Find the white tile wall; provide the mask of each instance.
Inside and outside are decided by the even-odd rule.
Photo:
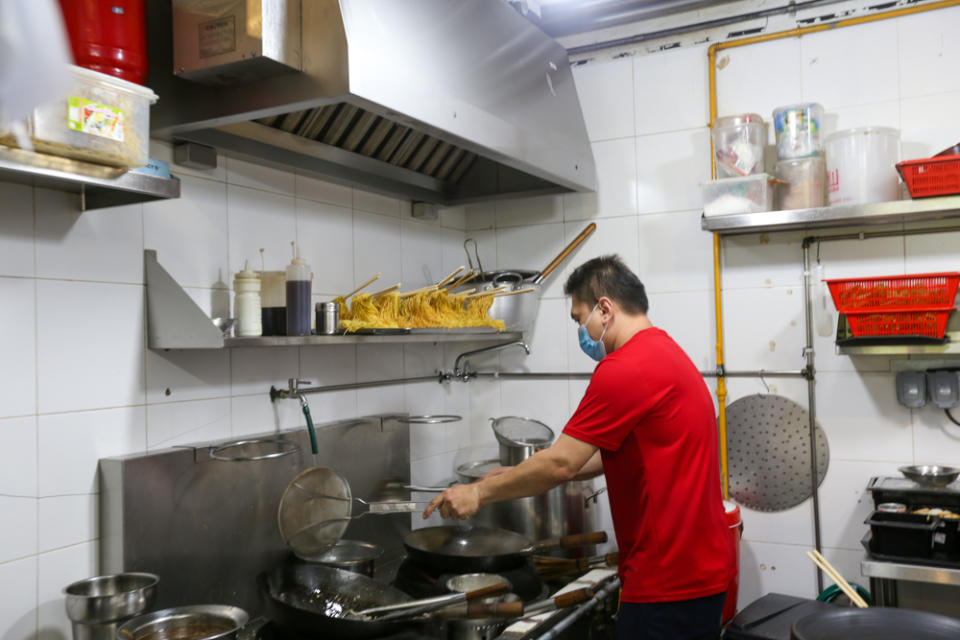
[[[709,122],[708,90],[707,46],[701,45],[634,58],[634,103],[636,111],[636,134],[640,135],[701,127]]]
[[[142,205],[130,205],[79,213],[76,195],[38,188],[36,195],[36,260],[38,277],[128,283],[141,283],[143,279],[143,238]]]
[[[638,270],[651,291],[652,319],[676,338],[701,370],[715,366],[711,238],[698,230],[699,183],[710,176],[705,98],[706,57],[702,46],[610,60],[601,53],[574,71],[597,162],[601,193],[471,205],[444,211],[438,224],[409,220],[409,203],[245,160],[221,156],[217,170],[171,169],[183,179],[181,199],[77,215],[75,197],[0,182],[0,336],[0,488],[0,517],[19,526],[0,528],[0,584],[20,585],[0,602],[0,635],[9,640],[70,638],[61,592],[64,584],[96,574],[96,459],[210,435],[244,435],[304,424],[297,402],[270,403],[266,390],[296,375],[322,383],[426,373],[469,348],[320,348],[153,353],[143,346],[142,248],[158,249],[161,262],[207,311],[227,315],[233,274],[246,258],[259,267],[259,248],[265,248],[266,268],[279,269],[289,262],[291,240],[297,239],[314,270],[317,296],[335,294],[381,270],[384,283],[443,275],[463,263],[463,237],[476,237],[486,268],[541,268],[591,218],[599,223],[598,233],[550,280],[535,330],[527,336],[535,353],[478,359],[477,366],[590,372],[595,364],[580,352],[561,290],[568,269],[592,255],[619,251]],[[905,157],[924,157],[960,140],[956,119],[958,46],[950,30],[957,8],[877,24],[724,51],[718,56],[719,113],[757,112],[769,120],[773,107],[815,99],[829,110],[824,129],[882,123],[901,127]],[[895,405],[888,360],[836,356],[828,338],[816,339],[819,413],[831,445],[832,461],[823,491],[838,498],[824,503],[826,555],[856,579],[867,480],[904,462],[960,462],[960,431],[931,408],[909,414]],[[320,394],[310,399],[317,423],[383,410],[438,411],[461,414],[464,422],[416,432],[413,480],[426,483],[450,480],[457,461],[495,453],[488,417],[524,410],[559,427],[575,409],[587,382],[575,379],[560,382],[484,380]],[[801,313],[799,232],[723,241],[727,364],[732,368],[800,368],[801,327],[791,324]],[[814,596],[814,570],[802,552],[810,546],[808,504],[782,514],[745,513],[747,538],[743,545],[741,604],[769,591]],[[954,269],[955,239],[952,235],[823,244],[826,277]],[[770,389],[806,402],[803,382],[776,380]],[[757,380],[730,380],[731,398],[760,390]],[[152,156],[170,160],[171,145],[153,141]],[[530,396],[547,400],[530,407]]]
[[[0,215],[0,275],[32,277],[35,273],[34,256],[34,224],[33,191],[31,187],[12,183],[0,183],[0,199],[3,203],[3,215]]]

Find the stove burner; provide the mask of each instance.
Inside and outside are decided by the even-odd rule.
[[[449,573],[439,573],[429,570],[407,557],[399,566],[393,586],[415,598],[425,598],[449,593],[446,587],[447,579],[461,574]],[[526,602],[538,599],[545,595],[544,586],[538,575],[532,560],[528,559],[511,570],[495,572],[506,579],[513,587],[512,591]]]

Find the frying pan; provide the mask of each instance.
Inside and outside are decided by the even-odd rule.
[[[289,564],[260,574],[257,579],[264,602],[267,616],[283,627],[315,637],[358,638],[373,638],[392,634],[410,626],[411,622],[403,620],[378,620],[350,619],[343,617],[345,608],[353,611],[411,601],[410,596],[394,588],[379,583],[363,575],[321,565]]]
[[[428,568],[445,573],[495,572],[514,568],[524,561],[527,556],[554,548],[571,548],[607,542],[607,534],[601,531],[549,539],[534,543],[526,537],[516,532],[489,527],[437,526],[414,530],[405,536],[404,544],[409,555],[416,562]]]

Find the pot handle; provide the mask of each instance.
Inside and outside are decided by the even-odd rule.
[[[606,531],[598,531],[588,533],[571,535],[558,538],[547,539],[537,542],[532,545],[534,552],[557,548],[570,549],[595,544],[601,544],[607,542],[608,538]]]
[[[572,241],[534,278],[533,283],[538,284],[541,282],[575,250],[579,245],[583,243],[586,239],[596,228],[596,223],[591,223]]]

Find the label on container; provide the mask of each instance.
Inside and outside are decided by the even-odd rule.
[[[70,96],[68,100],[68,126],[70,130],[107,138],[120,142],[124,140],[123,111],[78,97]]]

